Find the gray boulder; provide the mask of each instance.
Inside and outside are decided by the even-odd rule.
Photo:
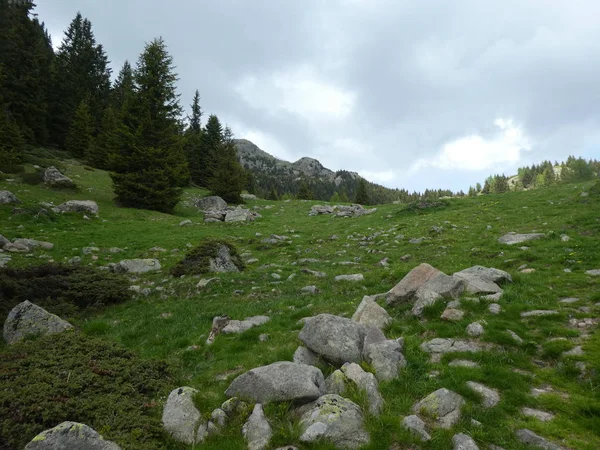
[[[221,197],[215,196],[211,196],[198,199],[194,200],[194,205],[203,211],[218,211],[223,210],[227,208],[227,204]]]
[[[427,441],[431,440],[431,436],[427,433],[426,429],[426,425],[424,421],[416,415],[405,416],[402,422],[403,426],[414,434],[419,436],[422,441]]]
[[[330,394],[343,395],[346,390],[346,382],[348,381],[346,377],[342,371],[338,369],[333,372],[325,381],[325,390],[326,394]]]
[[[502,289],[494,282],[488,279],[481,277],[475,273],[469,272],[459,272],[455,273],[453,277],[457,279],[462,280],[466,285],[465,289],[467,293],[472,294],[490,294],[501,293]]]
[[[300,340],[310,349],[335,364],[340,365],[346,362],[361,362],[363,346],[367,330],[365,326],[349,319],[328,314],[321,314],[307,320],[299,335]]]
[[[461,409],[464,404],[464,398],[456,393],[445,388],[441,388],[434,392],[415,404],[411,410],[416,414],[422,414],[433,420],[434,426],[446,429],[450,428],[460,420],[461,414]]]
[[[49,430],[46,430],[34,437],[30,443],[25,446],[25,450],[122,450],[119,446],[113,442],[104,440],[103,437],[90,427],[84,424],[66,421]]]
[[[239,272],[240,270],[235,264],[232,259],[230,251],[228,246],[222,245],[218,250],[216,257],[209,258],[209,271],[218,273],[235,272]]]
[[[430,353],[432,361],[439,361],[442,355],[447,353],[462,352],[478,352],[490,348],[490,345],[476,341],[465,340],[461,340],[450,338],[435,338],[431,340],[424,342],[420,345],[420,349],[425,352]]]
[[[6,190],[5,190],[0,190],[0,204],[18,204],[22,202],[11,192]]]
[[[361,390],[366,393],[369,405],[369,411],[372,415],[377,416],[382,412],[384,401],[378,388],[378,383],[373,374],[366,372],[357,363],[347,363],[341,369],[342,373]]]
[[[386,381],[394,379],[398,377],[398,373],[400,369],[406,367],[407,363],[402,353],[402,345],[397,340],[384,340],[386,341],[373,343],[365,346],[363,352],[365,360],[375,369],[375,375],[379,381]]]
[[[57,316],[34,304],[26,300],[13,308],[10,312],[4,324],[3,333],[5,341],[9,344],[13,344],[22,340],[29,335],[49,335],[61,333],[70,330],[74,328],[71,324]]]
[[[201,414],[194,404],[192,397],[200,391],[190,387],[180,387],[172,391],[169,396],[163,410],[162,421],[164,429],[175,439],[186,444],[192,445],[197,442],[197,434],[201,419]]]
[[[230,320],[227,324],[222,330],[222,334],[236,334],[241,333],[250,329],[254,327],[262,325],[270,321],[270,318],[267,316],[253,316],[246,319],[242,321],[236,320]]]
[[[313,205],[310,212],[309,211],[309,216],[312,216],[324,214],[332,214],[334,211],[333,207],[332,207],[328,205]]]
[[[227,222],[248,222],[253,220],[253,216],[249,210],[241,209],[235,209],[226,213],[224,221]]]
[[[339,275],[335,277],[335,281],[363,281],[364,279],[364,275],[362,274],[348,274],[344,275]]]
[[[545,236],[544,234],[540,233],[519,234],[512,232],[499,238],[497,242],[508,245],[513,245],[533,240],[539,239]]]
[[[31,251],[37,248],[41,248],[45,250],[52,250],[54,246],[52,243],[48,242],[40,241],[32,239],[16,239],[13,244],[19,245],[23,245],[27,247]]]
[[[481,322],[473,322],[466,327],[466,331],[468,335],[474,337],[478,337],[484,334],[485,330]]]
[[[305,442],[311,442],[323,439],[333,443],[338,449],[357,449],[369,443],[370,437],[364,426],[364,418],[359,406],[349,400],[334,394],[328,394],[307,405],[299,408],[301,432],[300,441]]]
[[[313,352],[309,349],[300,345],[295,352],[293,356],[293,361],[294,363],[310,365],[315,366],[319,363],[319,359],[318,355]]]
[[[248,450],[264,450],[268,447],[273,433],[271,427],[264,414],[263,408],[261,404],[256,404],[251,415],[243,426],[242,433],[248,444]]]
[[[466,384],[469,388],[481,396],[482,400],[482,404],[484,408],[490,408],[495,406],[500,400],[500,396],[497,390],[487,387],[482,384],[472,381],[468,381]]]
[[[325,381],[321,370],[313,366],[288,362],[279,362],[253,369],[237,377],[228,388],[225,393],[228,397],[236,397],[263,404],[275,401],[291,401],[306,402],[314,400],[323,394],[325,390]]]
[[[87,200],[71,200],[51,209],[57,213],[72,212],[83,213],[87,213],[95,215],[98,214],[99,210],[97,203],[95,201]]]
[[[258,198],[256,195],[252,194],[241,193],[240,196],[243,200],[252,201],[258,200]]]
[[[434,292],[445,298],[457,298],[464,291],[466,283],[462,280],[445,274],[443,272],[439,272],[430,278],[420,289],[423,289]]]
[[[501,284],[505,282],[512,282],[512,278],[510,274],[502,270],[476,265],[458,272],[453,275],[457,275],[459,274],[466,275],[473,275],[479,278],[495,283]]]
[[[561,446],[551,442],[542,437],[527,429],[518,429],[516,433],[517,438],[522,442],[535,448],[546,450],[567,450]]]
[[[124,260],[113,266],[112,267],[112,271],[116,273],[129,273],[140,274],[160,270],[161,266],[160,262],[156,259],[132,259],[128,260]]]
[[[469,436],[462,433],[460,433],[453,436],[452,440],[453,444],[453,450],[479,450],[479,448],[473,439]]]
[[[64,175],[55,167],[51,166],[46,169],[44,173],[43,180],[46,185],[50,187],[61,188],[71,188],[75,187],[75,183],[68,177]]]
[[[364,296],[352,318],[355,321],[366,326],[373,326],[377,328],[382,329],[389,325],[391,321],[391,318],[385,309],[378,305],[373,298],[369,296]]]
[[[413,269],[395,286],[390,290],[387,296],[387,304],[393,304],[410,300],[414,297],[417,291],[429,280],[436,275],[441,273],[439,270],[426,263],[423,263]]]
[[[442,296],[436,292],[430,290],[422,287],[417,291],[416,296],[416,300],[411,311],[413,315],[417,317],[421,317],[424,311],[427,307],[435,305],[438,301],[442,299]]]

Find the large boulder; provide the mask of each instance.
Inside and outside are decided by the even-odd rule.
[[[3,334],[5,341],[9,344],[13,344],[22,340],[29,335],[48,335],[61,333],[73,329],[73,326],[68,322],[38,306],[26,300],[13,308],[10,312],[4,324]]]
[[[288,362],[279,362],[253,369],[237,377],[226,390],[225,394],[230,397],[236,397],[254,402],[263,404],[275,401],[286,401],[309,402],[321,396],[325,390],[325,381],[321,370],[313,366]]]
[[[307,405],[299,408],[298,413],[300,417],[300,426],[302,430],[300,441],[305,442],[311,442],[323,439],[332,443],[339,449],[356,449],[369,443],[370,437],[364,426],[364,418],[359,406],[349,400],[334,394],[328,394]]]
[[[22,202],[11,192],[6,190],[5,190],[0,190],[0,204],[17,204]]]
[[[391,321],[391,318],[386,310],[376,303],[373,297],[365,296],[362,300],[352,318],[355,321],[366,326],[373,326],[377,328],[382,329],[389,325]]]
[[[46,169],[44,173],[43,180],[46,185],[50,187],[59,188],[71,188],[75,187],[75,183],[68,177],[64,175],[55,167],[51,166]]]
[[[308,348],[335,364],[340,365],[346,362],[353,362],[360,363],[362,359],[362,353],[364,341],[367,331],[367,327],[352,320],[345,318],[328,314],[321,314],[307,320],[299,335],[299,337]]]
[[[218,211],[223,210],[227,208],[227,204],[221,197],[215,196],[210,196],[195,200],[194,205],[203,211]]]
[[[25,446],[25,450],[122,450],[119,446],[113,442],[104,440],[103,437],[90,427],[84,424],[66,421],[51,429],[46,430],[34,437],[30,443]]]
[[[464,403],[463,397],[456,393],[445,388],[441,388],[427,396],[413,406],[412,411],[416,414],[421,414],[433,420],[435,426],[446,429],[450,428],[460,420],[461,416],[461,410]]]
[[[162,421],[164,429],[177,441],[192,445],[197,442],[197,434],[201,419],[200,411],[196,407],[193,400],[194,395],[199,392],[191,387],[181,387],[171,391],[163,410]]]
[[[537,240],[545,236],[543,233],[539,233],[519,234],[512,232],[510,232],[499,238],[497,242],[508,245],[513,245],[533,240]]]
[[[95,201],[87,200],[71,200],[57,206],[53,208],[53,211],[57,213],[71,212],[86,213],[92,214],[94,215],[98,214],[99,210],[97,203]]]
[[[253,220],[252,214],[249,210],[243,209],[235,209],[226,213],[224,220],[226,222],[248,222]]]
[[[129,273],[140,274],[160,270],[161,266],[160,262],[156,259],[131,259],[127,260],[123,260],[117,264],[111,267],[113,272],[118,273]]]
[[[386,300],[388,304],[393,304],[410,300],[414,297],[417,291],[428,281],[435,276],[441,273],[439,270],[426,263],[423,263],[413,269],[395,286],[389,291]]]

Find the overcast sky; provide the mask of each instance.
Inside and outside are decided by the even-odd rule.
[[[61,42],[64,30],[78,10],[91,21],[97,41],[104,45],[115,73],[126,59],[135,62],[145,43],[162,35],[176,63],[183,105],[189,105],[195,89],[200,90],[204,112],[217,114],[241,138],[247,138],[266,151],[282,159],[294,161],[306,155],[318,159],[329,169],[349,169],[383,185],[418,190],[429,188],[465,189],[493,173],[514,174],[519,166],[546,159],[563,160],[569,155],[600,158],[600,2],[596,0],[505,0],[498,2],[475,0],[151,0],[38,0],[37,11],[51,33],[55,47]]]

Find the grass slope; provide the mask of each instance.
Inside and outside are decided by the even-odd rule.
[[[584,270],[600,268],[600,198],[579,196],[591,185],[561,185],[549,189],[447,201],[447,206],[420,212],[409,211],[399,205],[383,205],[375,214],[355,219],[337,219],[325,216],[307,217],[312,201],[275,202],[258,200],[249,205],[259,207],[263,218],[251,224],[205,224],[189,200],[205,192],[189,189],[173,216],[148,211],[120,208],[113,205],[109,174],[67,162],[67,173],[80,187],[79,192],[59,191],[0,180],[0,188],[12,191],[24,202],[22,214],[12,214],[12,206],[0,206],[1,234],[9,238],[25,237],[54,242],[53,251],[36,251],[33,257],[14,255],[10,266],[17,267],[45,262],[48,255],[58,263],[79,255],[85,264],[96,266],[133,257],[157,257],[164,271],[137,277],[131,283],[153,289],[153,293],[97,312],[67,318],[88,335],[119,343],[143,358],[165,360],[171,367],[175,378],[165,392],[182,384],[199,388],[198,407],[207,415],[225,400],[224,392],[234,375],[223,381],[221,376],[281,360],[290,360],[298,344],[299,318],[324,313],[351,316],[363,296],[387,291],[418,263],[427,262],[449,274],[476,264],[505,270],[512,274],[515,282],[507,286],[501,302],[503,313],[491,316],[485,304],[464,306],[465,318],[456,324],[440,320],[443,305],[426,311],[426,321],[411,317],[409,305],[387,309],[395,320],[385,334],[390,338],[404,336],[408,365],[396,380],[379,385],[387,404],[380,418],[368,417],[367,425],[373,439],[367,449],[450,449],[453,433],[467,432],[483,446],[488,442],[510,449],[525,449],[513,436],[516,429],[524,427],[573,449],[600,449],[600,336],[595,329],[577,329],[567,326],[570,318],[597,317],[600,279],[586,275]],[[168,273],[189,248],[207,237],[226,239],[236,244],[241,254],[248,252],[260,260],[240,274],[218,274],[219,280],[200,291],[195,287],[200,277],[173,278]],[[414,402],[442,386],[457,391],[468,399],[462,420],[452,431],[434,430],[430,443],[420,443],[400,426]],[[497,351],[454,356],[434,365],[419,348],[421,342],[436,337],[466,338],[465,326],[483,318],[487,323],[482,340],[500,345]],[[238,335],[219,336],[213,346],[204,345],[214,316],[223,314],[239,319],[255,315],[270,315],[271,322]],[[87,220],[76,214],[48,218],[36,214],[39,201],[59,203],[71,199],[91,199],[99,202],[100,218]],[[299,427],[288,419],[289,404],[269,405],[265,410],[274,427],[273,448],[287,444],[298,445]],[[196,449],[237,449],[246,448],[238,426],[232,425]],[[502,401],[489,411],[480,406],[476,395],[465,387],[469,379],[500,390]],[[549,233],[547,238],[527,243],[528,250],[498,244],[497,238],[509,231]],[[524,405],[556,413],[555,419],[545,423],[522,416],[519,411]],[[559,309],[560,315],[523,321],[519,313],[534,309]],[[446,362],[459,356],[479,362],[481,369],[450,368]],[[320,261],[306,266],[327,273],[327,278],[316,278],[301,272],[301,258],[316,258]],[[334,282],[335,274],[363,273],[366,279],[361,283]],[[291,243],[265,246],[260,240],[274,234],[291,236]],[[531,387],[550,384],[557,393],[532,398]],[[583,344],[584,356],[562,357],[561,352]],[[508,337],[507,328],[520,335],[526,342],[518,346]],[[302,286],[317,285],[320,295],[302,295]],[[558,303],[563,297],[577,297],[581,300],[572,306]],[[101,251],[83,256],[82,247],[99,247]],[[325,449],[333,448],[320,442],[300,448]],[[428,237],[421,245],[409,244],[409,238]],[[376,262],[388,256],[390,267],[379,267]],[[525,264],[536,272],[524,274],[517,269]],[[584,376],[576,365],[581,360],[587,366]],[[179,227],[183,219],[192,219],[193,226]],[[124,253],[108,253],[110,247],[122,247]],[[267,342],[258,342],[261,332],[269,335]],[[444,227],[440,234],[430,232],[433,226]],[[572,240],[563,243],[560,234],[567,234]],[[152,252],[152,247],[163,247],[167,252]],[[406,262],[399,258],[407,253],[413,256]],[[352,398],[365,404],[359,393]],[[472,425],[471,418],[481,422],[481,426]],[[281,275],[281,282],[276,282],[273,273]],[[334,368],[323,367],[326,376]]]

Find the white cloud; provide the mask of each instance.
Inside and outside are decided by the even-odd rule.
[[[355,95],[321,79],[312,66],[302,66],[290,71],[283,71],[261,77],[246,75],[236,84],[235,89],[240,96],[250,105],[255,108],[267,110],[276,114],[282,110],[310,121],[327,120],[341,120],[347,118],[352,112],[356,99]]]
[[[446,170],[453,170],[458,169],[472,171],[478,171],[490,169],[495,169],[503,164],[513,165],[521,160],[521,152],[531,150],[530,140],[521,127],[515,124],[512,119],[499,118],[494,121],[494,125],[498,130],[490,137],[484,137],[478,134],[471,135],[446,143],[438,153],[430,158],[417,160],[413,165],[411,170],[415,171],[427,167],[434,167]]]

